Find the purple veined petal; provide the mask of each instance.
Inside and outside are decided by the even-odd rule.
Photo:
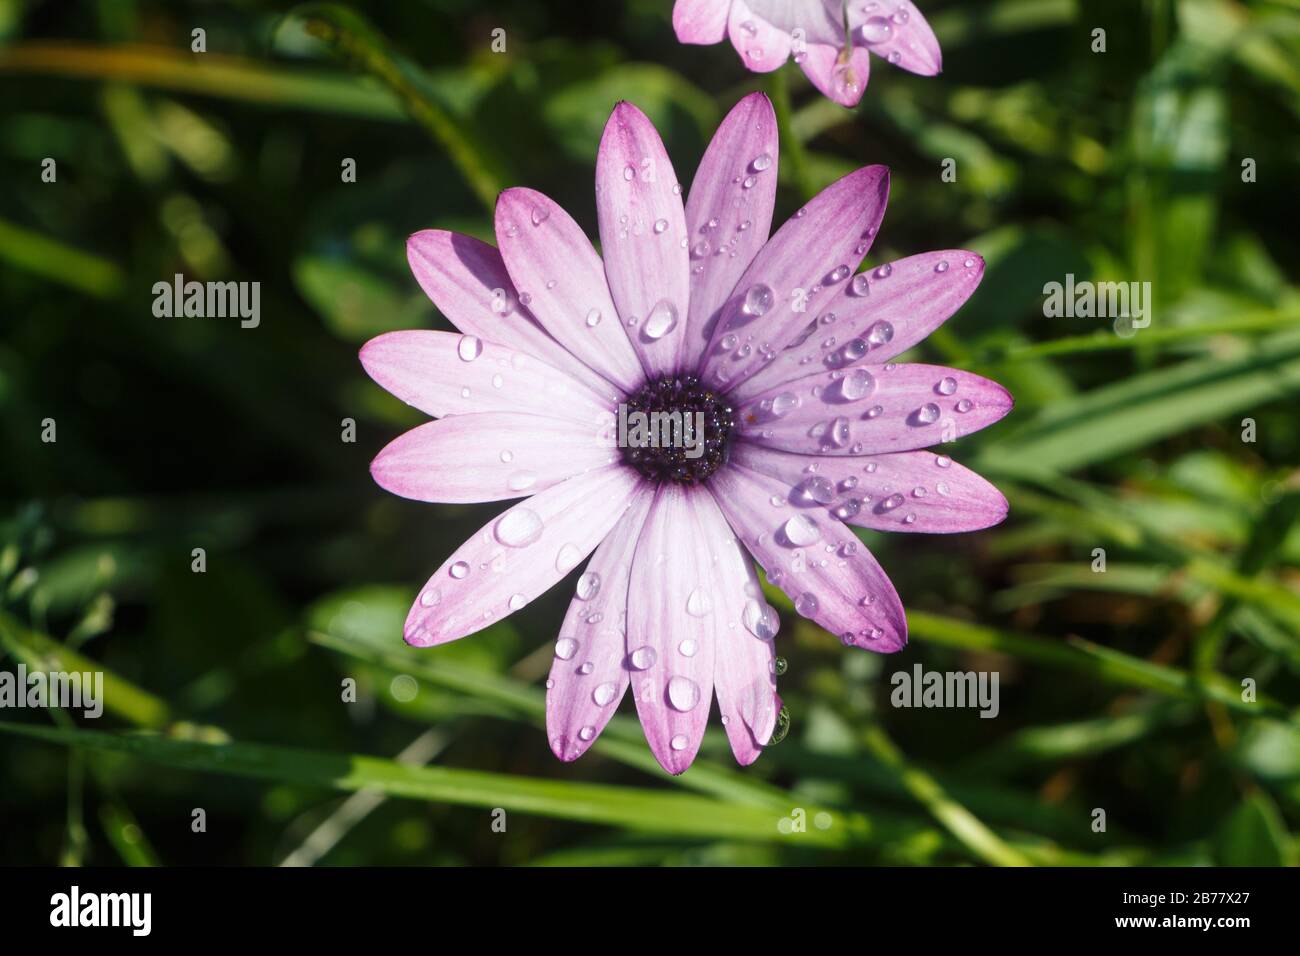
[[[542,193],[526,188],[510,188],[499,194],[495,217],[496,233],[503,260],[519,292],[520,301],[528,307],[542,326],[577,358],[628,393],[644,381],[644,370],[622,327],[607,285],[603,264],[585,233],[563,208]]]
[[[753,12],[745,0],[732,0],[727,26],[728,36],[746,68],[755,72],[771,72],[784,64],[790,55],[792,42],[791,34],[773,25]]]
[[[517,412],[488,412],[453,416],[409,430],[386,446],[371,464],[371,475],[380,486],[395,494],[415,500],[451,503],[492,501],[533,495],[577,475],[618,462],[611,423],[606,427]]]
[[[491,341],[508,342],[572,377],[611,402],[617,401],[619,392],[607,381],[576,358],[550,336],[518,301],[517,292],[497,249],[474,238],[449,231],[429,229],[415,233],[407,240],[407,257],[413,274],[428,297],[459,331]]]
[[[595,425],[612,411],[607,401],[568,375],[521,351],[474,336],[439,331],[411,330],[385,333],[367,342],[360,351],[361,363],[372,379],[399,399],[435,417],[482,412],[505,411],[525,412]]]
[[[864,47],[847,47],[816,43],[808,45],[802,57],[797,57],[797,61],[807,77],[820,92],[840,105],[851,108],[858,104],[868,83],[870,67],[870,56]],[[842,51],[848,49],[849,53],[845,57]]]
[[[769,237],[776,192],[779,151],[777,123],[771,101],[762,93],[751,93],[738,102],[718,127],[692,181],[686,206],[690,261],[690,298],[688,330],[683,353],[683,368],[696,368],[710,338],[716,316],[727,301],[739,279]]]
[[[448,558],[421,589],[405,621],[404,636],[408,644],[419,647],[435,646],[469,635],[522,608],[565,576],[598,545],[646,485],[637,473],[621,466],[611,466],[561,483],[519,503],[487,523]]]
[[[776,480],[785,490],[787,501],[819,523],[826,519],[882,531],[946,533],[976,531],[1002,522],[1009,510],[1005,497],[987,480],[938,451],[919,451],[855,458],[800,455],[777,451],[738,441],[732,447],[730,462]]]
[[[853,3],[848,6],[850,32],[853,42],[862,45],[891,64],[920,75],[936,75],[942,71],[942,57],[939,44],[929,24],[914,4],[903,0],[880,5],[883,9],[867,9],[868,5]]]
[[[845,286],[870,247],[885,212],[890,176],[884,166],[870,166],[853,172],[827,187],[790,219],[767,242],[744,273],[716,322],[701,368],[704,382],[712,387],[733,390],[792,342],[820,312],[822,301],[831,300]]]
[[[742,765],[753,763],[772,736],[780,705],[777,701],[774,639],[780,622],[776,610],[766,604],[751,560],[711,496],[703,496],[695,503],[701,542],[708,542],[714,558],[708,566],[705,587],[714,596],[717,618],[714,626],[717,644],[713,681],[722,722],[737,761]]]
[[[842,522],[814,518],[787,500],[788,485],[731,463],[712,476],[709,489],[738,536],[765,571],[769,581],[790,596],[798,613],[838,636],[843,643],[879,652],[893,652],[906,645],[907,631],[904,610],[892,583],[864,545]]]
[[[631,667],[631,687],[640,720],[650,747],[661,766],[670,774],[680,774],[692,764],[706,727],[712,699],[717,625],[720,619],[718,598],[707,587],[710,553],[722,543],[702,539],[697,512],[699,498],[708,494],[700,489],[688,490],[676,483],[661,484],[637,546],[631,573],[628,600],[627,647]]]
[[[689,308],[688,238],[680,186],[658,132],[645,114],[629,102],[620,102],[614,109],[604,130],[596,161],[596,201],[605,274],[613,301],[626,333],[647,372],[654,378],[678,373]]]
[[[686,44],[712,44],[720,42],[726,34],[727,18],[731,0],[676,0],[672,16],[674,29],[679,42]]]
[[[738,405],[736,436],[759,445],[793,453],[835,456],[865,456],[914,450],[952,441],[999,421],[1015,404],[1008,390],[995,382],[961,370],[921,364],[860,365],[817,373],[775,386]]]
[[[629,578],[635,550],[648,509],[654,498],[653,488],[646,486],[595,552],[579,580],[556,643],[555,654],[547,684],[546,726],[548,739],[555,756],[564,761],[576,760],[592,745],[614,713],[628,688],[630,663],[624,637]]]
[[[801,30],[803,38],[809,43],[819,43],[843,46],[845,42],[842,5],[844,0],[746,0],[750,14],[765,21],[773,27],[791,36],[797,30]]]
[[[884,364],[917,344],[952,316],[978,287],[984,273],[984,259],[966,250],[940,250],[903,258],[854,275],[831,299],[821,300],[803,333],[771,362],[730,393],[740,402],[776,385],[801,378],[818,369],[831,369],[858,363]]]

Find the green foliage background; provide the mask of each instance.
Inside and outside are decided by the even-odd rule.
[[[0,437],[0,665],[108,669],[108,713],[98,723],[58,712],[0,713],[0,860],[6,863],[989,864],[1294,863],[1300,814],[1300,482],[1298,478],[1300,7],[1294,0],[919,0],[944,49],[945,74],[921,79],[876,61],[862,107],[848,112],[817,96],[792,65],[769,78],[745,73],[730,47],[680,47],[670,30],[670,0],[570,3],[409,0],[358,5],[0,1]],[[948,537],[864,535],[908,605],[913,642],[891,659],[846,649],[782,605],[789,738],[740,771],[715,727],[691,771],[674,780],[659,771],[626,712],[577,765],[557,763],[543,739],[543,681],[572,581],[480,635],[430,652],[404,647],[399,622],[427,573],[498,508],[420,505],[382,493],[366,474],[372,454],[419,418],[362,375],[357,346],[384,329],[446,326],[407,273],[402,245],[409,232],[437,225],[489,238],[495,192],[516,183],[549,192],[596,236],[592,173],[598,135],[615,100],[633,99],[656,121],[685,183],[724,110],[750,89],[768,88],[783,116],[778,223],[815,190],[857,166],[880,162],[893,168],[891,208],[868,264],[937,247],[973,247],[990,262],[980,291],[919,353],[1005,382],[1019,402],[1010,418],[952,450],[1007,492],[1011,520],[992,531]],[[1125,336],[1098,319],[1044,319],[1042,286],[1071,272],[1081,279],[1152,282],[1156,304],[1151,327]],[[994,669],[1001,673],[1001,715],[890,708],[888,675],[918,662],[932,669]],[[151,286],[174,275],[262,282],[262,326],[153,317]],[[357,159],[358,183],[340,183],[341,158]],[[340,703],[342,678],[358,680],[360,701]],[[43,158],[57,159],[58,183],[40,182]],[[358,442],[340,442],[340,420],[356,419]],[[189,51],[195,26],[207,30],[207,54]],[[194,547],[207,549],[207,573],[190,573]],[[944,158],[957,159],[957,182],[939,181]],[[191,832],[193,808],[207,810],[207,833]],[[493,28],[506,29],[507,52],[490,52]],[[57,444],[40,441],[44,418],[57,421]],[[807,819],[805,832],[782,833],[781,818]],[[507,833],[493,832],[493,808],[507,811]],[[1106,30],[1107,52],[1092,53],[1094,28]]]

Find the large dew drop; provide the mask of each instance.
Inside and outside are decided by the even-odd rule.
[[[658,340],[668,333],[676,326],[678,314],[674,305],[666,300],[660,300],[647,317],[643,326],[643,335],[653,340]]]
[[[751,287],[746,293],[743,308],[745,314],[756,317],[764,316],[773,306],[775,297],[771,287],[760,282]]]
[[[712,603],[708,592],[701,588],[696,588],[689,594],[686,604],[687,613],[694,617],[703,617],[711,611]]]
[[[518,548],[524,547],[535,542],[541,537],[544,526],[542,519],[534,510],[518,507],[508,512],[497,521],[494,527],[494,535],[499,542],[507,547]]]
[[[857,368],[849,371],[840,382],[840,391],[843,398],[848,401],[859,401],[872,393],[874,386],[874,377],[865,369]]]
[[[463,335],[460,339],[457,346],[457,352],[460,359],[466,362],[470,362],[474,360],[482,353],[483,347],[483,343],[478,337],[471,335]]]
[[[668,683],[668,696],[671,706],[678,711],[685,712],[692,710],[699,702],[701,695],[699,686],[691,679],[681,676],[674,676]]]
[[[774,608],[761,602],[751,600],[746,604],[742,616],[745,628],[761,640],[772,640],[776,635],[779,625],[779,618]]]
[[[819,540],[821,536],[820,531],[816,523],[802,514],[793,516],[787,520],[784,526],[784,533],[789,542],[798,547],[803,547],[814,543]]]

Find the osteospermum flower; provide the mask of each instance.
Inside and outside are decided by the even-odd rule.
[[[560,630],[547,687],[547,731],[555,755],[570,761],[590,747],[630,687],[650,747],[665,770],[679,774],[693,762],[715,697],[736,760],[749,765],[772,736],[781,706],[775,687],[777,613],[765,602],[751,557],[802,614],[853,646],[888,653],[907,642],[904,610],[889,578],[847,525],[890,531],[955,532],[985,527],[1003,519],[1007,502],[989,483],[944,455],[919,450],[983,427],[1007,414],[1012,398],[996,383],[959,370],[891,361],[947,319],[979,284],[984,261],[962,249],[923,253],[855,275],[885,213],[889,172],[866,166],[827,187],[768,239],[777,179],[777,127],[768,98],[753,93],[733,108],[713,137],[685,200],[655,127],[634,105],[619,103],[605,128],[596,162],[596,198],[603,259],[566,211],[536,190],[511,188],[500,195],[494,216],[498,249],[459,234],[429,229],[410,237],[407,256],[419,284],[460,333],[399,330],[366,343],[360,355],[367,372],[388,391],[438,419],[397,437],[372,463],[375,481],[398,495],[432,502],[478,502],[525,497],[460,546],[422,587],[405,623],[405,641],[424,648],[464,637],[527,605],[590,556]],[[628,409],[690,416],[704,425],[696,445],[614,440]]]
[[[715,44],[727,36],[748,70],[765,73],[780,68],[791,56],[821,93],[850,108],[859,102],[869,78],[869,54],[874,53],[890,63],[917,74],[931,76],[941,72],[941,52],[934,33],[915,5],[905,0],[676,0],[672,19],[679,42],[693,44]]]

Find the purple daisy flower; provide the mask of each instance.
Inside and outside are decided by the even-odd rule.
[[[697,753],[714,696],[737,761],[747,766],[771,738],[781,705],[775,686],[777,612],[764,601],[751,556],[803,615],[853,646],[890,653],[907,643],[904,609],[889,579],[847,524],[879,530],[943,533],[981,529],[1004,519],[1007,501],[990,483],[941,454],[919,450],[970,433],[1005,416],[1013,404],[1005,388],[978,376],[944,367],[891,362],[951,316],[979,284],[984,260],[962,249],[923,253],[855,275],[885,213],[889,174],[882,165],[863,168],[828,186],[769,238],[777,175],[777,126],[770,101],[752,93],[729,112],[708,148],[685,201],[657,130],[637,107],[619,102],[605,129],[597,157],[596,194],[603,259],[568,213],[541,193],[517,187],[501,194],[494,218],[498,249],[459,234],[429,229],[410,237],[407,254],[416,279],[460,333],[399,330],[365,344],[360,359],[374,381],[436,419],[393,440],[371,465],[376,482],[397,495],[430,502],[478,502],[525,497],[456,549],[421,590],[405,622],[405,641],[424,648],[464,637],[527,605],[591,555],[562,626],[547,687],[547,733],[556,756],[572,761],[592,745],[629,687],[652,751],[666,771],[684,772]],[[660,442],[625,428],[637,411],[701,427]]]
[[[909,0],[690,0],[676,0],[672,22],[681,43],[711,45],[728,37],[748,70],[766,73],[780,68],[791,55],[820,92],[845,107],[857,105],[869,79],[869,52],[911,72],[932,77],[942,71],[942,59],[938,41],[924,17]]]

